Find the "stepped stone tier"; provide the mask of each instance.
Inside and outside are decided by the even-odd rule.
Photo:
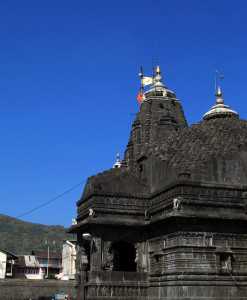
[[[77,203],[78,210],[77,224],[72,226],[70,230],[77,234],[79,244],[77,262],[78,299],[104,300],[102,299],[163,300],[214,300],[227,299],[242,300],[247,298],[247,121],[239,119],[239,115],[224,103],[222,93],[219,88],[216,94],[216,104],[207,112],[199,123],[188,127],[181,104],[174,93],[163,84],[160,71],[158,68],[151,88],[145,92],[145,96],[133,124],[123,160],[111,169],[88,179],[82,197]]]

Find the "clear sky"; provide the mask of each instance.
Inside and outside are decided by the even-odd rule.
[[[224,74],[223,87],[225,102],[240,113],[241,118],[247,118],[246,106],[247,34],[247,1],[208,0],[204,1],[196,0],[115,1],[49,0],[35,1],[21,0],[1,0],[0,5],[0,126],[1,145],[0,166],[0,213],[17,216],[47,201],[88,177],[112,166],[117,152],[123,153],[128,140],[131,123],[138,108],[136,96],[139,87],[138,72],[139,66],[143,65],[145,73],[150,74],[153,65],[159,63],[161,67],[167,86],[174,91],[182,102],[189,124],[200,121],[203,114],[214,104],[214,71],[219,68]],[[76,203],[82,192],[83,185],[49,205],[23,218],[24,220],[47,224],[58,224],[69,226],[72,218],[76,216]]]

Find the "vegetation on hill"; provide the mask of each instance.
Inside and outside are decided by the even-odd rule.
[[[31,254],[32,250],[47,250],[46,239],[50,246],[51,251],[61,250],[63,240],[73,238],[71,234],[66,234],[66,229],[62,226],[51,226],[31,223],[27,222],[14,218],[4,215],[0,215],[0,249],[2,249],[13,253],[17,255],[26,254]]]

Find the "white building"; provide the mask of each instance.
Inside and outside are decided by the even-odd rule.
[[[16,261],[17,257],[11,253],[3,250],[0,250],[0,279],[4,279],[7,277],[12,277],[13,275],[13,266],[15,263],[15,259]]]
[[[33,254],[36,258],[37,262],[42,270],[45,274],[46,278],[52,279],[56,278],[59,273],[61,273],[62,267],[62,257],[61,252],[58,252],[50,251],[50,247],[45,251],[32,251],[32,256]]]
[[[63,245],[62,254],[62,273],[61,273],[56,277],[59,279],[64,280],[68,280],[75,279],[76,269],[75,260],[76,262],[76,242],[74,241],[64,241]]]
[[[36,256],[32,255],[23,255],[18,257],[18,262],[16,265],[15,277],[17,278],[36,279],[44,279],[45,274],[40,266],[39,262],[37,260]]]

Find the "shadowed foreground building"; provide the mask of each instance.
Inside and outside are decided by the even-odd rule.
[[[79,245],[77,261],[78,275],[78,299],[153,299],[174,299],[246,299],[247,293],[247,121],[240,119],[237,113],[224,104],[222,93],[219,87],[216,94],[216,104],[204,116],[198,124],[188,126],[180,101],[176,97],[175,93],[163,85],[159,68],[157,68],[151,87],[146,93],[133,125],[123,161],[110,170],[89,178],[81,198],[77,203],[78,209],[77,224],[71,227],[71,232],[77,232]]]

